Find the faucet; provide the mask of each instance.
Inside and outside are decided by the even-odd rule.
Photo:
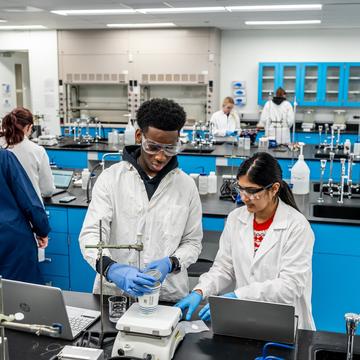
[[[354,157],[354,153],[353,153],[349,155],[348,162],[347,180],[347,187],[348,185],[347,194],[348,198],[351,199],[352,195],[352,169]]]
[[[321,125],[318,126],[319,134],[319,151],[320,151],[322,144],[322,134],[323,126]]]
[[[345,174],[345,164],[346,160],[345,158],[341,158],[340,160],[341,164],[341,180],[340,187],[339,192],[340,190],[339,196],[339,200],[337,201],[339,204],[343,204],[344,188],[344,183],[346,178],[348,178]]]
[[[323,182],[323,178],[326,167],[327,160],[325,159],[321,159],[320,162],[320,167],[321,171],[320,178],[320,193],[319,197],[317,201],[320,203],[324,202],[323,195],[324,186]]]
[[[329,176],[328,183],[329,193],[332,198],[333,196],[333,181],[332,177],[333,169],[333,163],[335,155],[335,153],[334,152],[330,152],[330,163]]]
[[[339,126],[337,129],[337,134],[336,145],[336,149],[339,150],[340,148],[340,140],[341,130]]]
[[[331,126],[331,138],[330,149],[331,153],[334,149],[334,136],[335,138],[334,131],[334,126]]]
[[[357,326],[360,320],[360,315],[358,314],[350,313],[346,313],[345,316],[346,325],[347,341],[347,351],[346,360],[352,360],[353,358],[353,354],[354,338],[357,328]]]

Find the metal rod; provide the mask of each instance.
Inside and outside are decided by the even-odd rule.
[[[101,320],[101,334],[104,334],[104,318],[103,299],[103,249],[102,230],[102,221],[100,218],[99,223],[99,242],[100,248],[99,246],[100,266],[100,302]]]
[[[320,182],[320,193],[319,197],[317,201],[321,203],[324,202],[323,195],[323,178],[326,166],[327,160],[325,159],[321,159],[323,160],[320,160],[321,167]]]
[[[114,245],[109,245],[105,244],[101,246],[103,250],[104,249],[124,249],[142,251],[143,249],[143,244],[132,244]],[[99,249],[99,245],[86,245],[85,248],[88,249]]]

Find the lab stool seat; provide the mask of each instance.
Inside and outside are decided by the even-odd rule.
[[[194,264],[190,265],[190,266],[188,269],[188,276],[191,277],[198,277],[202,275],[204,273],[208,272],[213,264],[213,261],[212,261],[205,259],[198,259],[198,261]]]

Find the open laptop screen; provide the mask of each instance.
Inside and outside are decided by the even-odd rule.
[[[69,186],[71,182],[73,175],[73,171],[69,170],[52,169],[52,173],[54,180],[54,184],[56,188],[61,189],[67,189]]]

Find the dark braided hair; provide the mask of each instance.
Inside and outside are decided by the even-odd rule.
[[[176,130],[180,132],[181,128],[184,126],[186,119],[186,114],[184,110],[180,105],[173,101],[168,99],[163,98],[163,99],[154,98],[154,99],[147,101],[142,104],[138,110],[137,115],[137,122],[142,132],[146,132],[149,127],[153,127],[161,130],[168,131],[174,131]]]

